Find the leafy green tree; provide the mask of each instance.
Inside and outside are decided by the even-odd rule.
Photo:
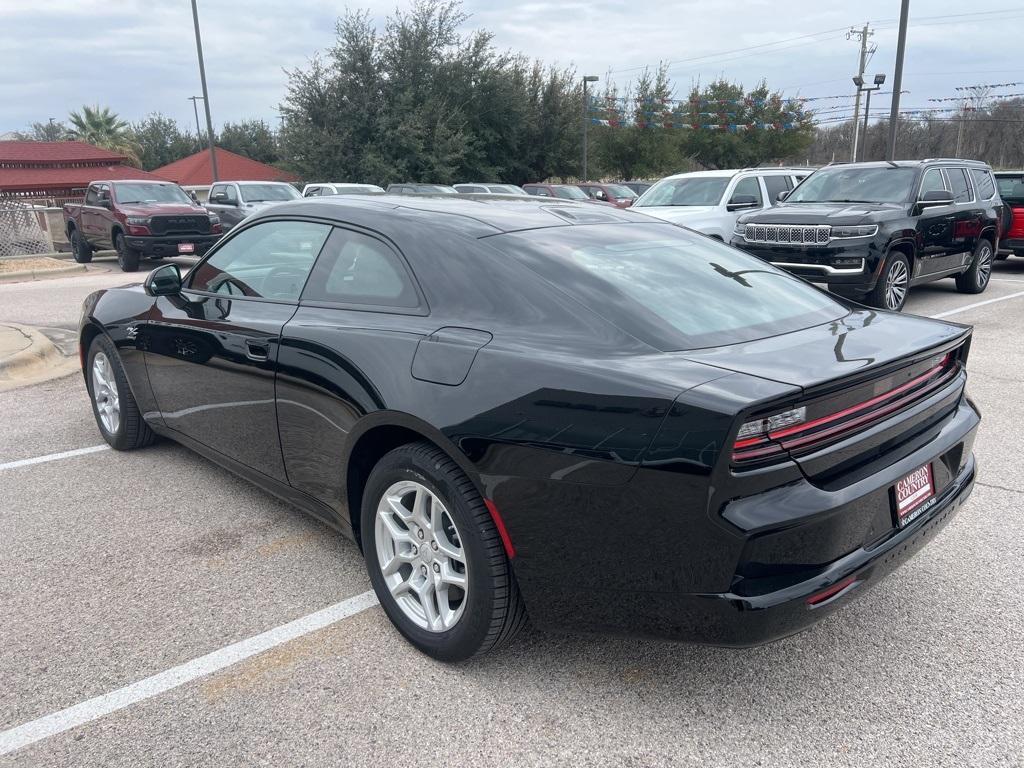
[[[71,112],[69,116],[71,138],[118,153],[127,157],[129,163],[136,166],[140,165],[138,148],[134,143],[129,126],[107,107],[90,107],[86,105],[78,112]]]
[[[251,119],[235,123],[225,123],[217,140],[217,145],[227,150],[250,158],[259,162],[270,164],[276,163],[280,158],[277,136],[266,122],[260,119]]]
[[[407,11],[396,11],[378,35],[367,12],[350,12],[337,21],[335,46],[323,56],[315,57],[307,68],[289,72],[289,89],[280,109],[283,119],[280,140],[284,161],[304,177],[373,182],[495,180],[518,183],[574,173],[578,166],[578,134],[580,102],[574,73],[553,71],[515,55],[496,52],[488,31],[461,32],[467,18],[460,4],[451,0],[420,0]]]
[[[153,170],[193,154],[200,150],[200,144],[194,135],[182,131],[177,121],[160,113],[152,113],[141,121],[130,126],[131,137],[138,150],[138,157],[144,170]]]
[[[34,122],[27,133],[18,133],[17,136],[23,140],[44,141],[50,142],[65,141],[69,140],[71,137],[69,129],[63,122],[52,120],[45,123],[41,122]]]

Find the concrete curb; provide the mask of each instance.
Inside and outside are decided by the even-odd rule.
[[[0,325],[0,342],[4,337],[16,339],[10,346],[16,349],[0,358],[0,391],[67,375],[80,367],[76,357],[65,357],[49,338],[36,329],[27,326],[5,323]],[[18,349],[18,336],[24,337],[25,345]]]
[[[54,269],[38,270],[25,270],[10,272],[0,273],[0,283],[44,279],[50,276],[60,276],[73,273],[86,271],[86,265],[82,264],[71,265]]]

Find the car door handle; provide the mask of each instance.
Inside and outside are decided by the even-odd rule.
[[[246,340],[245,344],[246,350],[246,356],[250,359],[256,361],[266,361],[269,357],[269,347],[267,343],[251,340]]]

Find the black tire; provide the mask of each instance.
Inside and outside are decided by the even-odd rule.
[[[133,272],[138,271],[140,256],[138,251],[127,246],[123,235],[119,232],[115,237],[114,243],[119,267],[125,272]]]
[[[72,230],[70,240],[74,260],[78,263],[86,264],[92,262],[93,252],[92,248],[76,228]]]
[[[398,630],[410,643],[429,656],[447,662],[461,661],[484,654],[511,640],[526,624],[527,614],[499,534],[484,502],[470,480],[446,454],[430,443],[418,442],[399,447],[384,456],[370,473],[364,493],[361,514],[362,545],[371,582],[385,612]],[[462,615],[447,631],[430,631],[417,625],[403,611],[389,590],[379,562],[376,539],[377,506],[385,493],[395,482],[412,481],[424,486],[442,501],[455,525],[466,560],[468,583]]]
[[[909,262],[906,256],[898,251],[890,251],[887,255],[881,274],[875,286],[865,297],[864,303],[871,306],[892,311],[901,311],[909,294],[910,272]]]
[[[957,290],[962,293],[971,294],[979,294],[985,290],[990,281],[992,266],[994,259],[994,253],[992,245],[988,240],[983,239],[979,241],[970,265],[967,270],[955,277]]]
[[[115,346],[106,336],[100,335],[95,338],[90,346],[87,360],[86,383],[95,419],[102,435],[111,447],[117,450],[132,450],[150,445],[154,442],[156,436],[143,419],[130,388]],[[97,358],[100,354],[104,355],[117,388],[117,397],[119,408],[119,419],[115,429],[109,430],[101,417],[95,391],[96,383],[94,373]]]

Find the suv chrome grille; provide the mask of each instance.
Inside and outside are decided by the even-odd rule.
[[[831,225],[799,225],[795,226],[776,224],[747,224],[745,228],[744,239],[749,242],[758,242],[776,244],[789,244],[804,245],[827,244],[831,238]]]

